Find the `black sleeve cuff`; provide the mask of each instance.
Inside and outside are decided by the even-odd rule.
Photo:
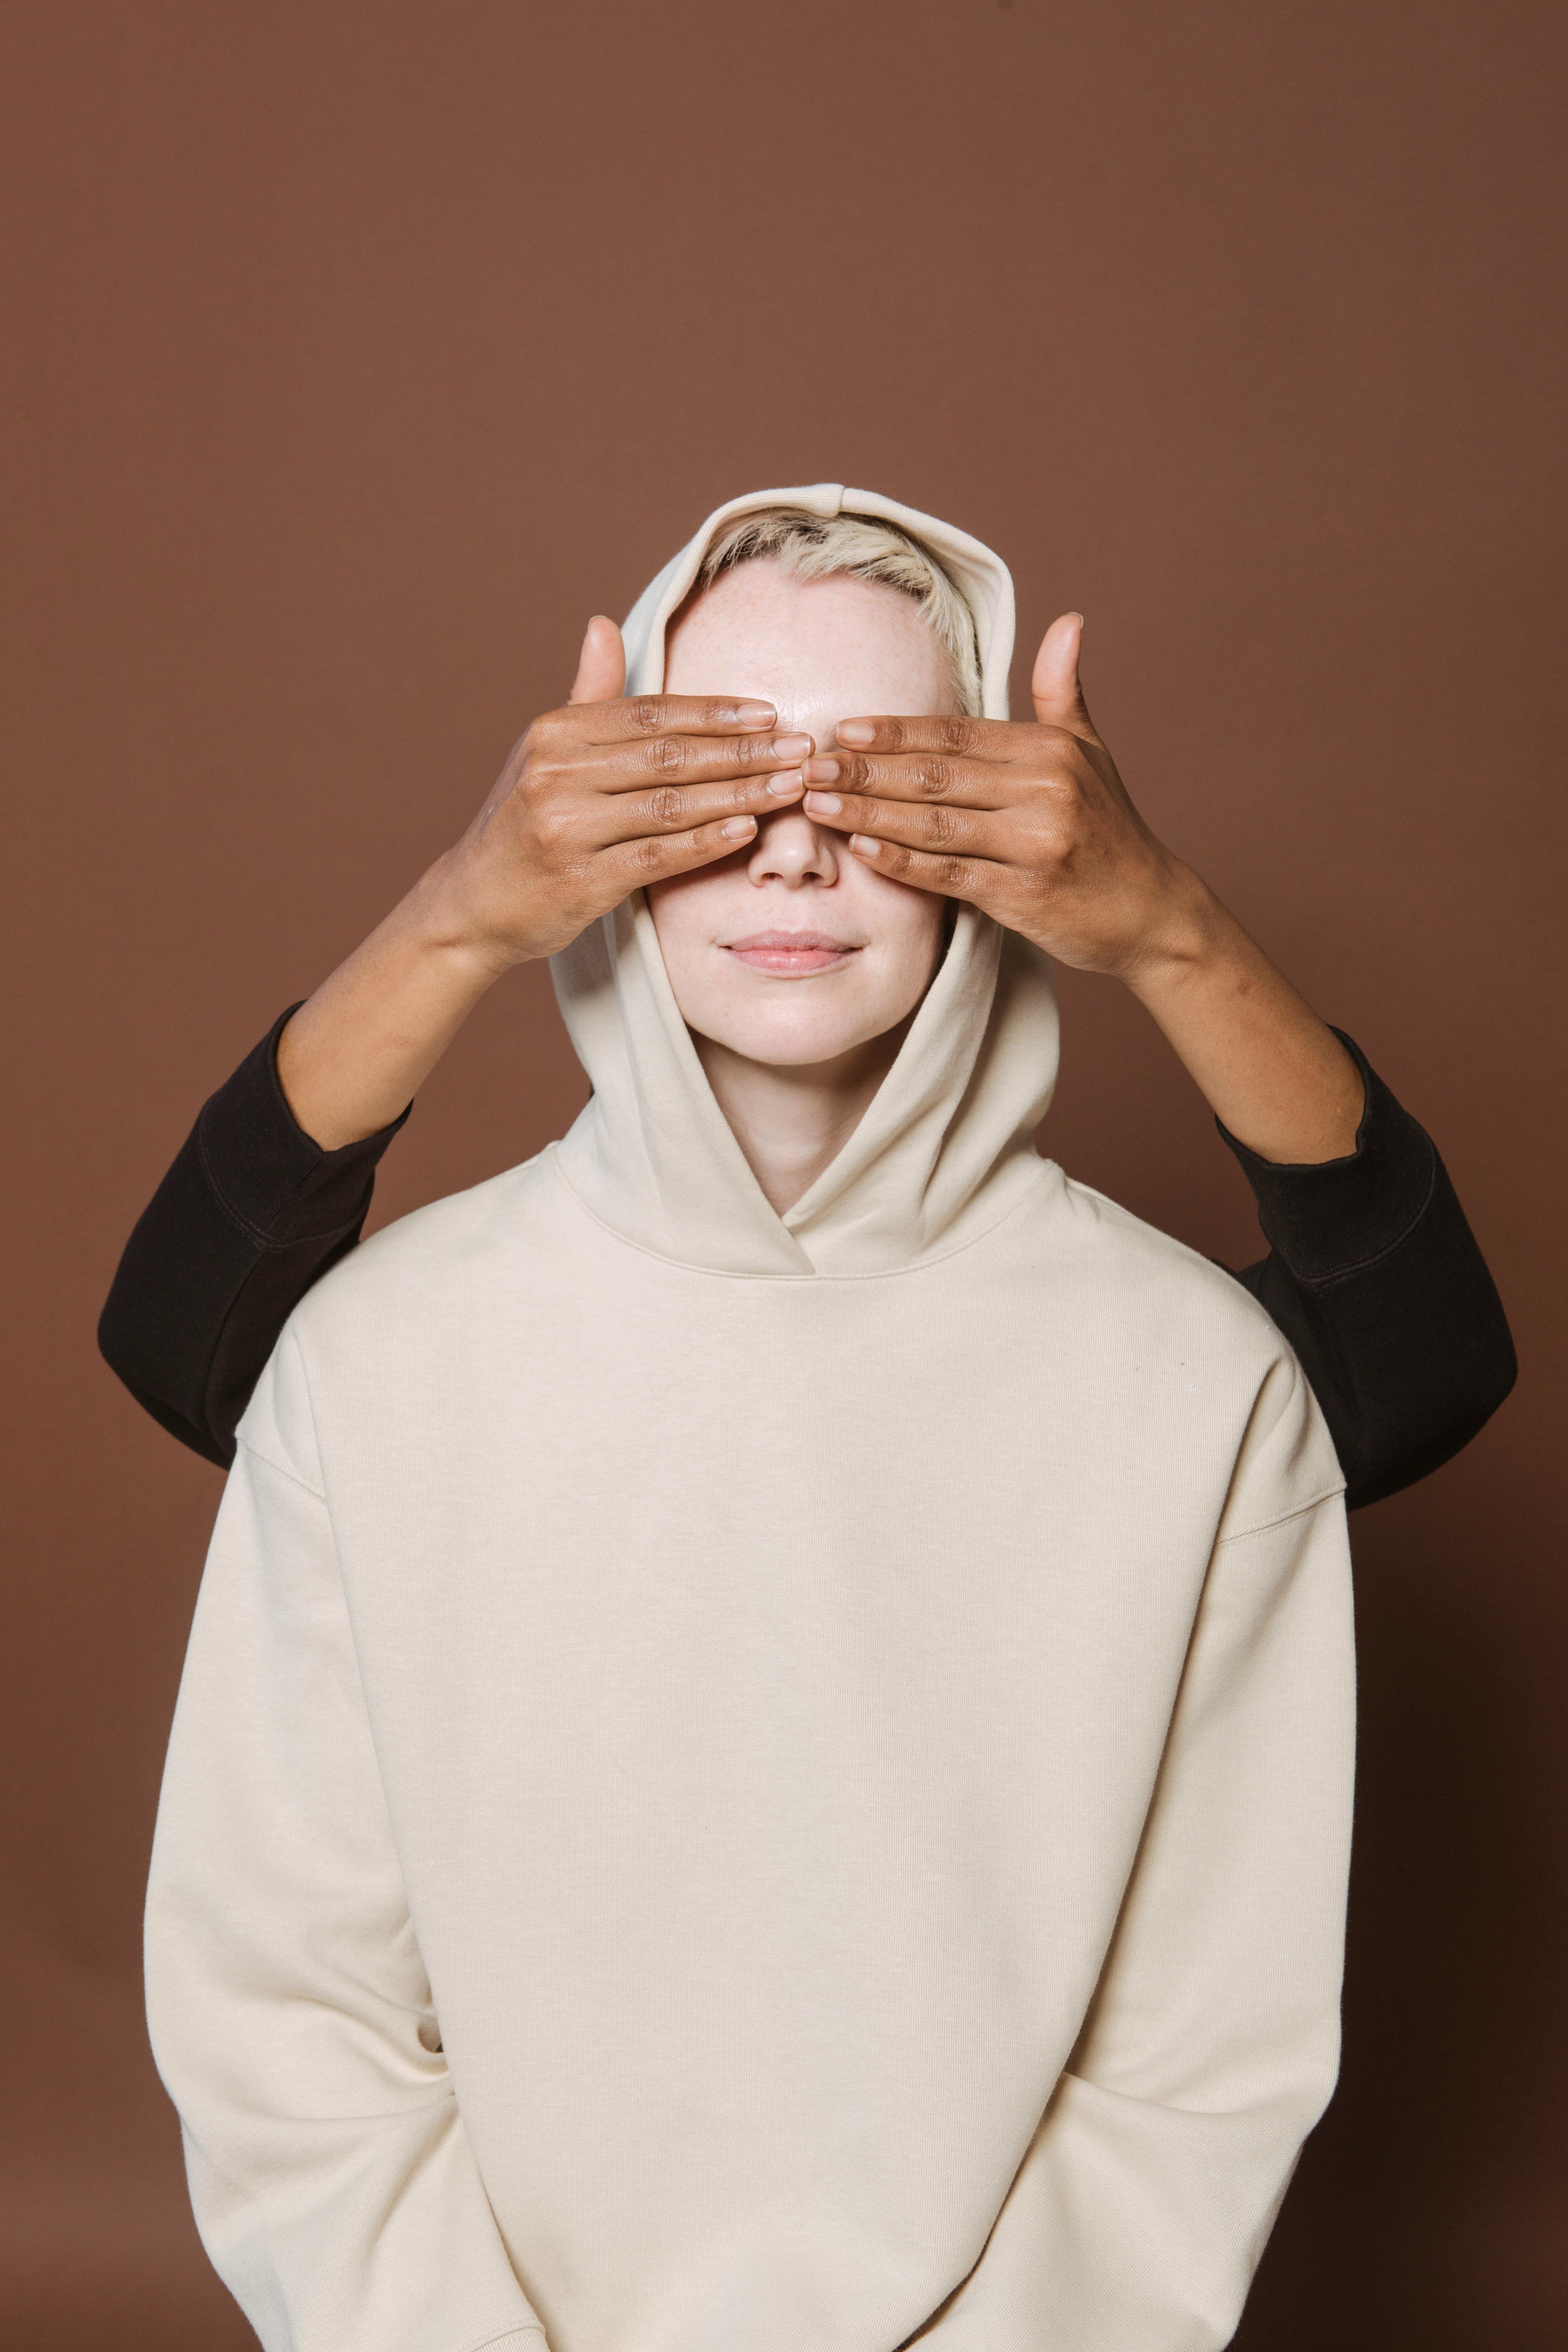
[[[1260,1226],[1273,1249],[1297,1281],[1316,1285],[1368,1267],[1404,1241],[1426,1211],[1436,1181],[1437,1157],[1430,1139],[1377,1076],[1352,1038],[1335,1029],[1363,1076],[1366,1098],[1352,1153],[1322,1163],[1272,1163],[1247,1147],[1216,1119],[1218,1132],[1241,1166],[1255,1196]]]
[[[287,1008],[266,1036],[204,1106],[196,1122],[195,1139],[205,1175],[227,1213],[258,1243],[270,1248],[332,1234],[365,1213],[375,1167],[409,1117],[412,1104],[390,1125],[369,1137],[329,1151],[319,1146],[299,1127],[284,1094],[277,1069],[278,1041],[299,1004]]]

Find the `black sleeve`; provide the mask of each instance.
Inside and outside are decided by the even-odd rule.
[[[1218,1126],[1251,1184],[1270,1255],[1237,1276],[1260,1301],[1296,1350],[1323,1409],[1345,1475],[1349,1507],[1369,1504],[1415,1482],[1456,1454],[1479,1431],[1514,1386],[1517,1360],[1500,1300],[1440,1158],[1428,1137],[1373,1072],[1353,1040],[1336,1030],[1360,1067],[1366,1105],[1352,1154],[1321,1164],[1279,1165],[1259,1157]]]
[[[235,1456],[235,1429],[286,1319],[310,1286],[357,1242],[370,1204],[375,1166],[409,1112],[377,1134],[333,1151],[321,1150],[297,1125],[278,1079],[275,1050],[293,1005],[203,1108],[190,1134],[130,1236],[99,1323],[100,1352],[134,1397],[164,1427],[202,1455],[226,1467]]]

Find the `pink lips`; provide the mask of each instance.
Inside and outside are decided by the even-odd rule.
[[[858,944],[811,930],[794,931],[770,930],[750,935],[726,944],[726,951],[752,969],[779,976],[802,976],[829,969],[859,951]]]

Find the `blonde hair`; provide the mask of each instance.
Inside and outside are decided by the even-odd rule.
[[[957,709],[966,716],[981,714],[982,687],[975,627],[970,607],[934,556],[914,538],[886,520],[848,512],[825,518],[803,509],[781,507],[757,510],[736,518],[712,542],[704,556],[693,593],[713,582],[724,572],[750,561],[770,558],[793,577],[812,581],[842,574],[889,585],[910,596],[946,652]]]

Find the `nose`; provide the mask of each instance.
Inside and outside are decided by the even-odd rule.
[[[810,883],[831,885],[837,879],[838,868],[834,834],[816,826],[797,810],[785,810],[763,822],[748,865],[748,878],[758,886],[775,879],[793,888]]]

